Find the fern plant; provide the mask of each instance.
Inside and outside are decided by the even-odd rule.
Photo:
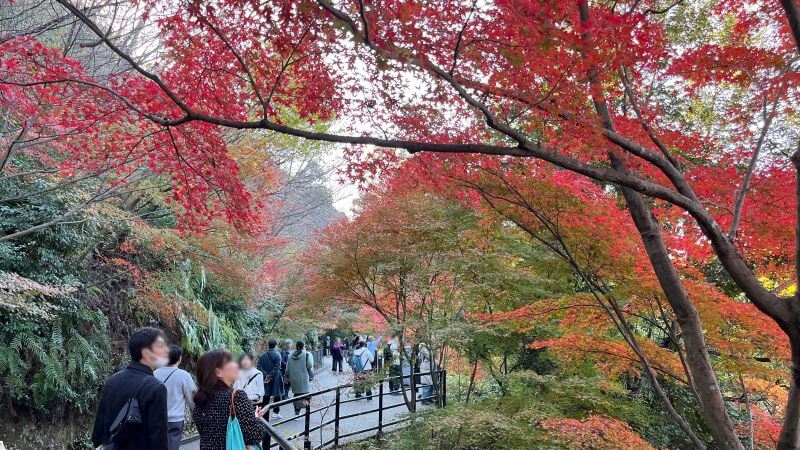
[[[14,320],[14,316],[0,310],[0,377],[3,395],[0,400],[4,407],[22,406],[51,415],[63,415],[64,411],[74,408],[84,413],[96,397],[100,385],[110,371],[108,362],[107,319],[99,312],[89,310],[73,299],[57,299],[58,312],[54,320],[46,323]]]

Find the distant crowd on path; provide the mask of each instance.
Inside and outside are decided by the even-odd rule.
[[[228,349],[217,349],[206,352],[198,361],[194,380],[191,374],[179,368],[183,351],[178,345],[168,345],[166,336],[161,329],[147,327],[136,331],[130,338],[128,346],[132,362],[112,375],[102,389],[92,435],[93,446],[111,450],[179,450],[183,434],[186,410],[190,409],[200,437],[200,450],[242,450],[259,445],[266,436],[267,425],[263,417],[272,404],[287,399],[290,390],[293,397],[301,397],[310,392],[310,382],[314,377],[314,360],[312,354],[304,350],[304,343],[286,340],[279,352],[275,339],[269,341],[268,350],[259,357],[255,368],[253,354],[245,353],[236,361]],[[307,398],[301,398],[292,403],[297,420],[302,409],[311,407]],[[278,406],[274,406],[272,418],[281,419]]]
[[[396,395],[401,395],[403,366],[409,366],[406,356],[411,353],[408,347],[404,353],[400,351],[398,336],[392,336],[387,342],[383,342],[383,335],[376,338],[355,334],[350,342],[337,337],[332,344],[329,337],[326,338],[325,347],[330,350],[332,362],[331,369],[333,373],[343,373],[343,362],[346,360],[355,374],[356,385],[355,394],[356,398],[361,398],[365,393],[367,400],[372,400],[372,385],[364,386],[363,380],[367,379],[370,373],[388,364],[389,385],[390,393]],[[419,397],[423,405],[433,403],[433,378],[430,372],[431,364],[431,355],[428,347],[420,342],[417,346],[417,356],[414,366],[414,373],[426,373],[419,377],[419,384],[423,388]],[[379,360],[379,348],[382,344]],[[439,370],[436,364],[433,370]]]

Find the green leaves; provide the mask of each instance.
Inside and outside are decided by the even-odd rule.
[[[6,407],[15,405],[50,414],[73,407],[85,412],[95,397],[101,381],[111,370],[108,363],[107,322],[102,315],[88,310],[73,300],[66,299],[67,304],[52,323],[43,326],[21,323],[14,327],[4,327],[0,332],[0,375],[3,390],[10,395],[0,400]]]

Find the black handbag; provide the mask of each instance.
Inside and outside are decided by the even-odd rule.
[[[128,442],[142,423],[142,418],[137,397],[147,379],[144,378],[136,392],[135,396],[128,399],[128,400],[119,411],[115,419],[110,426],[110,436],[109,440],[111,444]]]
[[[130,398],[120,410],[110,428],[110,442],[115,443],[128,441],[133,434],[133,429],[137,428],[142,422],[141,414],[139,408],[138,400],[135,398]]]

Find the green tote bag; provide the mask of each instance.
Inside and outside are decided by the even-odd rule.
[[[247,450],[239,421],[236,414],[235,397],[237,389],[234,389],[231,396],[230,411],[227,424],[226,437],[226,450]]]

